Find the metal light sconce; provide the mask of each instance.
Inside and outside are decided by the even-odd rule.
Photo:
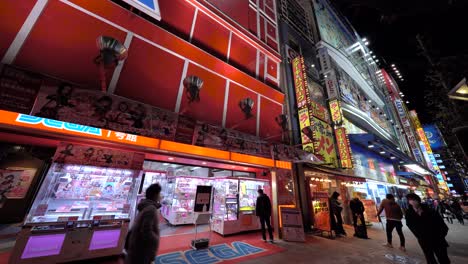
[[[128,49],[121,43],[117,40],[111,37],[107,36],[99,36],[96,40],[96,44],[99,50],[99,54],[94,60],[95,64],[99,65],[100,70],[101,88],[104,93],[107,90],[106,75],[105,69],[110,69],[116,66],[118,62],[125,59],[128,55]]]
[[[188,76],[184,79],[183,84],[184,86],[186,91],[186,95],[189,103],[195,102],[199,102],[200,100],[200,91],[204,83],[202,79],[197,76]]]
[[[283,131],[287,131],[288,127],[287,118],[287,116],[283,114],[281,114],[275,117],[275,119],[276,123],[281,127]]]
[[[245,117],[245,119],[250,119],[252,116],[253,118],[252,109],[253,111],[254,102],[252,99],[247,97],[239,102],[239,106],[243,113],[244,113]]]

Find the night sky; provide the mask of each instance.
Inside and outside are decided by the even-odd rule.
[[[388,72],[392,72],[390,65],[395,64],[404,78],[404,82],[399,82],[400,88],[405,95],[405,100],[409,101],[409,109],[416,109],[423,123],[432,121],[427,111],[422,94],[429,89],[434,89],[425,80],[425,74],[429,66],[427,60],[421,55],[417,46],[416,35],[421,34],[431,54],[436,57],[441,56],[454,56],[461,59],[461,54],[468,54],[468,0],[336,0],[331,2],[345,15],[360,35],[370,40],[370,48],[377,55],[381,62],[380,66],[385,68]],[[468,69],[464,68],[454,72],[454,76],[448,81],[451,88],[461,80]],[[393,73],[394,79],[398,79]]]

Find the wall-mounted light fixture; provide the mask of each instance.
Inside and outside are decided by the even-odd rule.
[[[101,89],[104,93],[107,90],[106,69],[110,69],[116,66],[118,62],[125,59],[128,55],[128,49],[121,43],[117,40],[111,37],[107,36],[99,36],[96,40],[96,44],[99,50],[99,55],[94,59],[94,63],[98,65],[100,70]]]
[[[282,131],[287,131],[288,129],[288,123],[287,116],[283,114],[281,114],[275,117],[275,119],[276,123],[281,127]]]
[[[252,109],[253,111],[254,101],[250,98],[248,97],[243,99],[239,102],[239,106],[240,108],[244,114],[245,115],[245,119],[250,119],[252,116],[253,118]]]
[[[195,102],[199,102],[200,100],[200,91],[204,83],[202,79],[197,76],[188,76],[184,79],[183,84],[186,91],[186,95],[189,103]]]

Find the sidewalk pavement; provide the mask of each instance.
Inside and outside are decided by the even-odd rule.
[[[394,248],[389,248],[382,246],[386,241],[386,234],[381,224],[375,224],[367,230],[370,238],[366,240],[353,237],[353,229],[350,227],[346,227],[347,237],[343,238],[330,239],[314,236],[308,236],[307,243],[303,243],[277,242],[278,245],[286,248],[287,250],[280,253],[250,260],[241,262],[247,264],[255,264],[292,263],[296,264],[305,263],[355,264],[370,263],[376,264],[379,263],[392,264],[390,263],[422,264],[426,263],[423,253],[411,231],[405,225],[403,231],[405,235],[407,252],[403,252],[399,249],[399,239],[395,229],[393,235],[393,244]],[[468,225],[463,226],[457,223],[452,224],[448,224],[449,232],[447,239],[449,246],[449,256],[453,264],[464,264],[468,263]]]

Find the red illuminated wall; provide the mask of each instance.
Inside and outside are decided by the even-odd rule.
[[[284,95],[271,87],[244,72],[244,70],[266,82],[278,82],[279,59],[266,49],[255,45],[222,23],[215,23],[210,15],[188,1],[181,0],[160,1],[162,18],[174,24],[183,32],[192,33],[193,44],[170,33],[133,14],[108,0],[57,0],[48,2],[18,53],[10,63],[24,68],[56,77],[92,89],[99,89],[99,71],[93,60],[99,54],[94,40],[100,35],[111,36],[126,44],[129,49],[128,58],[124,61],[120,74],[116,71],[108,71],[107,80],[115,79],[109,88],[116,94],[158,107],[178,112],[203,121],[270,138],[280,137],[281,130],[273,119],[282,113]],[[11,18],[7,23],[0,23],[0,55],[3,57],[37,0],[27,0],[19,2],[14,0],[1,0],[0,5],[0,19]],[[201,101],[189,105],[183,89],[182,80],[189,75],[197,75],[205,81],[200,95]],[[254,118],[246,120],[237,104],[247,96],[254,100]],[[226,54],[226,60],[234,61],[240,66],[231,65],[194,45],[203,43],[220,54]],[[185,15],[176,13],[176,8]]]
[[[170,1],[159,1],[162,17],[161,23],[175,29],[183,38],[254,77],[274,87],[279,87],[279,70],[280,56],[278,52],[277,25],[276,21],[275,2],[271,0],[240,0],[233,1],[219,0],[172,0]]]

